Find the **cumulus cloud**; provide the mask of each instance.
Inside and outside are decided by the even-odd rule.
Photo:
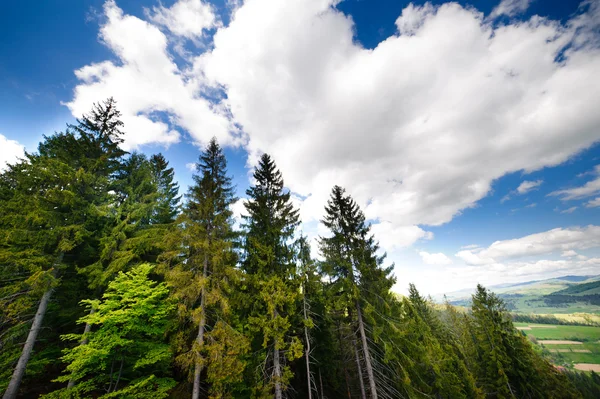
[[[382,248],[387,251],[404,248],[412,245],[416,242],[421,239],[429,240],[433,238],[433,233],[424,230],[416,226],[395,226],[389,222],[380,222],[382,223],[373,224],[371,230],[377,240]]]
[[[232,134],[233,129],[224,112],[202,97],[197,77],[185,75],[171,59],[168,49],[168,39],[155,25],[130,15],[125,15],[113,0],[107,0],[104,6],[105,21],[100,29],[99,38],[119,59],[119,64],[109,61],[87,65],[74,72],[81,83],[75,87],[73,99],[67,105],[74,116],[79,117],[90,110],[93,103],[112,96],[116,99],[125,125],[125,149],[134,149],[144,144],[153,143],[167,145],[180,141],[180,134],[175,127],[188,131],[196,143],[207,143],[213,135],[224,145],[236,145],[236,138]],[[172,20],[178,23],[185,27],[186,21]],[[170,16],[176,18],[179,12]]]
[[[422,250],[419,254],[425,264],[430,265],[447,265],[452,264],[452,260],[443,253],[429,253]]]
[[[540,255],[546,255],[560,251],[564,254],[572,254],[568,251],[580,250],[599,247],[600,245],[600,226],[590,225],[586,227],[558,228],[543,232],[530,235],[520,238],[500,241],[496,241],[486,248],[475,250],[466,250],[460,251],[455,255],[462,259],[469,265],[475,266],[480,265],[496,264],[505,259],[512,259]]]
[[[489,18],[494,18],[503,15],[510,17],[520,14],[526,11],[532,1],[533,0],[502,0],[492,11]]]
[[[119,64],[108,61],[84,67],[76,72],[81,81],[69,106],[76,116],[88,110],[91,103],[113,94],[123,111],[129,148],[152,142],[168,144],[181,139],[177,130],[186,131],[199,143],[215,135],[222,145],[246,145],[252,167],[262,152],[271,153],[283,173],[287,186],[301,198],[301,214],[305,223],[318,220],[334,183],[345,187],[375,223],[372,229],[385,248],[399,248],[429,236],[423,226],[445,224],[489,194],[493,180],[517,171],[529,172],[560,164],[598,140],[600,81],[596,79],[600,64],[595,17],[598,2],[564,24],[539,17],[498,26],[488,22],[479,11],[453,3],[406,7],[395,23],[399,31],[369,50],[355,42],[353,20],[335,8],[339,0],[250,0],[237,7],[228,26],[217,28],[210,50],[193,58],[193,64],[180,68],[170,59],[168,37],[152,21],[158,14],[176,18],[175,8],[155,10],[150,22],[126,15],[110,0],[105,5],[106,22],[101,26],[100,39],[119,57]],[[236,129],[237,125],[244,131],[243,140]]]
[[[600,55],[596,48],[581,47],[565,50],[562,64],[554,60],[577,35],[579,31],[542,18],[496,27],[486,23],[479,12],[451,3],[440,6],[407,7],[397,23],[399,32],[370,51],[354,43],[352,20],[330,6],[336,2],[321,0],[280,2],[257,0],[247,2],[237,10],[230,25],[219,29],[214,38],[214,50],[199,57],[194,65],[213,83],[225,88],[233,118],[247,132],[251,166],[263,150],[273,155],[292,190],[305,197],[303,216],[318,220],[332,185],[344,185],[373,220],[384,220],[395,226],[434,225],[444,224],[488,194],[493,181],[508,173],[522,170],[531,171],[558,164],[596,141],[600,116],[592,106],[600,101],[600,84],[595,77],[600,64]]]
[[[597,165],[594,169],[590,174],[596,176],[594,180],[589,181],[582,186],[573,188],[555,191],[549,194],[553,196],[559,196],[564,201],[581,199],[595,195],[600,193],[600,165]],[[593,200],[589,202],[593,202]]]
[[[526,262],[514,262],[494,264],[483,266],[469,266],[454,268],[453,272],[464,276],[465,280],[473,283],[478,282],[489,285],[501,283],[518,282],[529,280],[544,279],[569,275],[596,275],[600,266],[600,258],[588,258],[584,257],[580,259],[541,260]]]
[[[217,18],[211,5],[200,0],[179,0],[169,8],[163,6],[153,7],[152,12],[148,12],[151,21],[158,25],[168,28],[172,34],[190,39],[195,39],[201,37],[205,31],[216,26],[217,22]]]
[[[24,146],[17,141],[9,139],[0,133],[0,173],[6,169],[7,164],[13,164],[17,162],[19,158],[21,158],[25,156]]]

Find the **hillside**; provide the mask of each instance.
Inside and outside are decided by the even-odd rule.
[[[493,291],[497,293],[506,303],[509,310],[518,313],[551,314],[600,313],[600,276],[563,276],[552,279],[529,281],[512,284],[503,284],[488,287]],[[445,294],[451,304],[468,306],[471,290],[463,290]]]

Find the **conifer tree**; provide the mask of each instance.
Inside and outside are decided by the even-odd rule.
[[[378,398],[378,390],[373,367],[373,351],[369,342],[375,337],[368,337],[365,319],[365,308],[368,316],[372,319],[370,309],[387,307],[390,299],[390,289],[395,280],[389,276],[393,267],[382,268],[384,257],[377,255],[378,247],[370,233],[370,226],[366,224],[364,215],[352,198],[340,186],[335,186],[325,209],[326,214],[322,222],[330,230],[330,237],[320,237],[320,249],[325,261],[325,267],[333,279],[332,289],[336,291],[339,303],[343,308],[343,314],[347,314],[348,324],[357,326],[358,336],[352,338],[353,350],[360,345],[362,360],[356,349],[355,354],[360,382],[362,371],[362,361],[366,372],[370,394],[373,399]]]
[[[290,317],[294,315],[299,295],[299,282],[296,274],[295,261],[294,234],[299,222],[298,212],[292,205],[289,191],[285,190],[282,175],[269,155],[263,154],[254,173],[255,184],[246,191],[249,198],[245,205],[248,216],[245,216],[245,237],[244,258],[242,264],[248,297],[247,302],[252,305],[248,312],[249,327],[254,331],[254,347],[261,355],[261,360],[272,371],[266,372],[267,378],[265,384],[256,386],[262,396],[268,396],[272,391],[276,399],[281,399],[292,375],[289,367],[284,363],[285,359],[294,360],[302,355],[302,344],[297,336],[290,336],[291,328]]]
[[[121,123],[112,99],[104,103],[95,105],[91,113],[85,116],[75,125],[69,125],[67,131],[47,138],[39,145],[39,154],[26,154],[27,161],[15,166],[8,174],[13,178],[13,191],[8,201],[2,203],[0,212],[1,238],[0,264],[8,266],[6,270],[16,267],[23,278],[11,287],[15,294],[8,297],[9,303],[1,307],[11,314],[24,314],[39,298],[39,303],[24,347],[4,396],[7,399],[16,397],[18,390],[52,295],[59,283],[62,271],[73,267],[76,260],[93,252],[94,234],[102,217],[99,208],[105,199],[105,192],[109,185],[110,177],[123,153],[119,148]]]
[[[226,158],[214,137],[200,156],[196,168],[198,174],[194,175],[194,185],[190,188],[179,224],[180,228],[175,234],[174,247],[171,255],[167,254],[162,257],[175,263],[167,274],[167,279],[173,290],[173,296],[179,303],[179,314],[183,324],[175,341],[179,354],[177,363],[193,372],[193,385],[192,398],[196,399],[200,396],[202,374],[205,368],[210,394],[220,398],[227,395],[231,385],[240,380],[243,370],[242,356],[247,346],[245,338],[231,326],[231,307],[229,299],[233,286],[240,277],[236,267],[237,257],[234,247],[235,237],[231,207],[237,199],[234,195],[234,188],[227,173]]]
[[[168,166],[169,164],[162,154],[158,153],[150,157],[150,163],[152,167],[153,178],[158,191],[158,204],[152,216],[151,223],[156,224],[169,224],[174,222],[178,212],[180,198],[179,194],[179,186],[174,180],[174,170]]]

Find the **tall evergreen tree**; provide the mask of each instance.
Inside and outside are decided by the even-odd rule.
[[[179,210],[179,202],[181,197],[178,195],[179,191],[179,186],[174,180],[174,171],[161,153],[150,156],[150,161],[154,181],[158,191],[158,203],[151,219],[152,224],[168,224],[174,222]]]
[[[241,359],[247,345],[244,337],[231,326],[231,308],[229,300],[233,286],[240,277],[236,267],[237,255],[234,249],[235,234],[233,230],[232,205],[237,201],[231,179],[227,174],[226,158],[214,137],[200,156],[194,177],[195,184],[189,190],[186,203],[179,223],[180,229],[176,231],[173,252],[162,257],[167,260],[175,262],[167,274],[167,279],[173,290],[173,296],[179,303],[179,315],[185,327],[181,329],[176,340],[179,355],[177,359],[180,365],[193,372],[193,382],[192,399],[200,397],[202,373],[206,368],[210,394],[217,398],[227,395],[231,385],[241,378],[243,367]]]
[[[254,173],[255,184],[246,191],[249,198],[245,205],[248,215],[244,216],[245,222],[245,244],[242,268],[245,273],[244,277],[248,290],[248,303],[253,305],[248,311],[248,319],[250,327],[255,332],[253,349],[261,353],[261,360],[270,366],[271,372],[267,372],[266,384],[256,387],[262,396],[268,396],[270,392],[274,393],[276,399],[281,399],[291,377],[290,367],[284,364],[285,359],[294,360],[302,355],[302,344],[297,336],[290,337],[290,318],[295,312],[297,302],[299,298],[299,283],[296,273],[294,239],[295,230],[299,223],[298,211],[292,205],[289,191],[285,190],[282,175],[269,155],[263,154]]]
[[[393,266],[382,268],[384,257],[377,255],[378,246],[370,232],[370,226],[366,224],[364,215],[354,200],[339,186],[335,186],[325,209],[325,216],[322,222],[330,231],[330,237],[320,237],[320,249],[325,261],[325,265],[334,282],[332,288],[336,293],[338,306],[342,306],[342,314],[347,315],[348,323],[357,326],[358,336],[352,339],[353,349],[360,345],[362,359],[356,348],[354,352],[358,370],[359,382],[362,375],[362,362],[366,372],[370,394],[373,399],[378,398],[378,389],[373,366],[373,351],[370,343],[375,337],[376,330],[371,327],[372,336],[368,336],[365,318],[365,308],[369,318],[374,321],[372,309],[384,309],[390,299],[390,289],[395,281],[390,276]],[[361,384],[361,391],[365,392]]]
[[[105,201],[110,181],[110,176],[115,170],[123,153],[119,148],[122,123],[113,99],[94,105],[92,112],[68,127],[67,132],[48,137],[39,145],[39,154],[26,154],[27,161],[15,166],[7,175],[14,177],[11,198],[1,204],[0,223],[2,227],[0,264],[8,266],[5,270],[16,267],[15,271],[24,278],[10,288],[18,290],[10,298],[6,308],[8,312],[19,307],[19,314],[25,313],[35,301],[40,300],[25,345],[4,396],[7,399],[16,397],[52,295],[59,284],[62,272],[74,267],[76,261],[86,257],[94,250],[94,234],[102,217],[99,209]]]

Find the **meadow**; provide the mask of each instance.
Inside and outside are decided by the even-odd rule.
[[[585,326],[553,325],[525,323],[515,323],[515,326],[530,337],[532,341],[550,352],[553,360],[558,364],[576,367],[577,364],[595,364],[600,366],[600,327]],[[555,343],[542,343],[547,340],[555,341]],[[558,343],[561,341],[573,341],[570,343]]]

